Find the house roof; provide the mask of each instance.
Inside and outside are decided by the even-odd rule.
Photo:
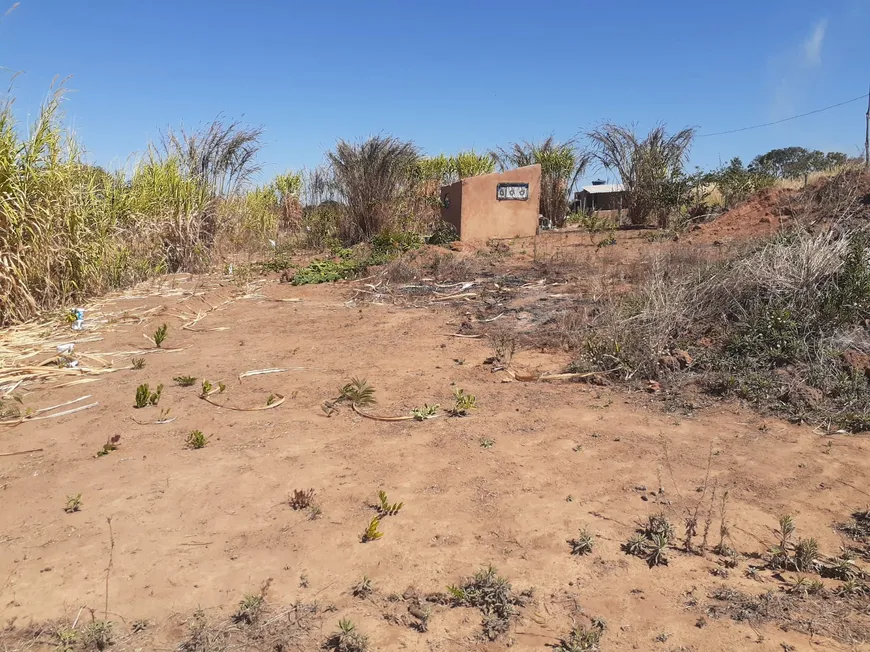
[[[604,184],[602,185],[594,185],[584,186],[581,190],[591,194],[612,193],[625,191],[625,188],[623,184]]]

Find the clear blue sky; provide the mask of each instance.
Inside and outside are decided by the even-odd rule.
[[[490,148],[520,139],[569,138],[600,121],[636,122],[642,130],[661,120],[673,129],[695,124],[703,134],[784,118],[867,93],[870,78],[870,0],[739,0],[725,3],[632,1],[619,3],[566,0],[319,1],[129,0],[23,0],[0,21],[0,66],[23,73],[14,81],[17,116],[32,115],[55,77],[71,76],[66,111],[85,145],[92,163],[120,166],[131,152],[139,151],[167,125],[200,126],[220,113],[265,127],[264,165],[267,173],[315,165],[339,137],[354,140],[382,132],[413,140],[428,153]],[[857,154],[863,143],[865,103],[858,102],[817,115],[760,130],[696,140],[691,163],[707,167],[739,155],[746,160],[773,147],[796,145]],[[15,1],[0,0],[0,15]]]

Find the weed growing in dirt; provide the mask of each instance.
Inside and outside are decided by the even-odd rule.
[[[504,366],[509,366],[516,351],[517,345],[517,337],[516,333],[508,328],[498,328],[489,335],[489,340],[490,346],[493,352],[493,356],[497,362]]]
[[[83,504],[82,499],[82,494],[80,493],[75,496],[71,495],[67,497],[66,504],[63,510],[67,513],[72,513],[80,511]]]
[[[590,628],[580,625],[575,625],[566,637],[560,640],[558,645],[554,646],[554,652],[600,652],[600,643],[604,630],[600,623]]]
[[[304,490],[295,489],[289,500],[289,503],[292,509],[297,510],[309,509],[314,503],[315,495],[315,491],[313,488],[306,491]]]
[[[466,393],[464,389],[458,388],[454,388],[453,392],[454,400],[454,405],[449,411],[449,415],[457,417],[467,416],[470,410],[476,408],[476,397],[472,394]]]
[[[383,537],[383,533],[379,531],[380,519],[379,517],[373,517],[363,534],[360,540],[364,543],[375,541]]]
[[[152,336],[152,340],[157,348],[161,348],[163,343],[167,337],[168,331],[168,327],[166,323],[165,323],[158,327],[155,331]]]
[[[195,384],[197,379],[196,377],[188,376],[178,376],[173,378],[174,382],[176,382],[179,386],[183,387],[187,387],[191,386]]]
[[[795,547],[794,554],[793,565],[797,571],[806,572],[815,570],[816,563],[816,559],[818,555],[818,544],[815,538],[799,539]]]
[[[821,572],[823,576],[840,580],[844,582],[864,577],[864,573],[858,567],[852,558],[844,554],[842,556],[833,558],[824,563],[819,563]]]
[[[106,442],[97,453],[95,457],[100,457],[108,455],[111,452],[117,450],[120,441],[121,435],[117,434],[109,437]]]
[[[481,448],[488,449],[493,447],[495,443],[494,439],[486,437],[482,437],[479,441]]]
[[[772,568],[787,568],[791,550],[792,550],[792,537],[795,531],[795,526],[794,521],[791,515],[786,514],[779,517],[779,529],[773,531],[777,537],[777,544],[770,549],[769,554],[771,555],[770,564]]]
[[[852,596],[866,594],[868,591],[867,587],[859,582],[854,578],[846,579],[835,591],[836,596]]]
[[[200,449],[205,447],[208,442],[208,438],[199,430],[193,430],[187,435],[186,442],[187,447],[191,449]]]
[[[411,413],[415,420],[422,421],[436,416],[440,406],[437,404],[430,406],[427,403],[421,408],[414,408]]]
[[[308,509],[308,516],[309,520],[316,520],[322,516],[322,510],[320,506],[313,503]]]
[[[374,586],[372,581],[369,577],[364,575],[358,583],[352,587],[352,593],[354,597],[361,598],[368,598],[374,591]]]
[[[627,554],[638,557],[643,556],[646,550],[648,541],[644,535],[635,532],[623,545],[622,548]]]
[[[589,554],[593,551],[594,543],[594,536],[589,532],[588,528],[584,527],[580,531],[577,537],[569,540],[568,542],[571,547],[571,554],[578,555],[584,555]]]
[[[404,502],[392,503],[389,502],[387,494],[382,490],[378,491],[379,502],[378,509],[380,516],[384,516],[397,515],[403,506]]]
[[[74,652],[76,643],[78,642],[78,634],[75,630],[64,627],[60,627],[53,633],[57,644],[55,648],[55,652]]]
[[[359,261],[348,259],[340,259],[338,260],[315,260],[307,266],[296,271],[291,280],[292,285],[316,284],[336,281],[349,278],[361,270],[363,266]]]
[[[3,397],[0,397],[0,419],[20,418],[20,408],[16,405],[10,402]],[[21,402],[21,398],[17,396],[13,396],[13,399],[19,403]]]
[[[376,403],[374,396],[374,388],[369,385],[366,380],[362,379],[352,378],[350,382],[343,386],[339,391],[339,398],[335,401],[346,401],[359,407],[363,407],[372,405]]]
[[[331,635],[327,640],[324,647],[335,652],[366,652],[368,649],[368,638],[359,632],[351,621],[347,619],[343,619],[339,621],[338,630]]]
[[[631,555],[645,558],[650,567],[669,564],[666,555],[668,546],[675,536],[674,530],[664,513],[658,513],[649,516],[647,521],[622,547],[623,551]]]
[[[150,386],[146,383],[137,387],[135,399],[135,408],[143,408],[149,406],[156,406],[160,399],[163,388],[162,384],[158,385],[155,391],[150,391]]]
[[[136,358],[132,358],[131,363],[133,370],[140,370],[145,368],[146,364],[145,358],[141,357]]]
[[[823,583],[816,579],[811,580],[804,576],[798,576],[787,589],[788,593],[795,594],[799,594],[804,596],[822,594],[825,589]]]
[[[248,594],[244,596],[233,616],[233,621],[237,623],[251,625],[257,622],[265,607],[265,594],[262,592],[258,594]]]
[[[211,394],[214,388],[211,382],[207,380],[203,380],[201,384],[201,396],[207,396]]]
[[[113,622],[104,620],[95,620],[83,628],[81,639],[83,650],[96,650],[101,651],[105,650],[114,644],[114,639]]]
[[[491,565],[479,571],[460,586],[448,586],[448,591],[452,597],[454,606],[465,606],[478,608],[482,612],[484,633],[489,640],[494,640],[509,629],[511,621],[516,613],[516,607],[525,605],[524,597],[515,595],[508,580],[498,575],[496,569]]]
[[[647,552],[647,562],[650,567],[668,564],[668,560],[665,554],[669,543],[669,539],[662,534],[654,534],[648,539]]]
[[[644,535],[650,539],[656,535],[660,535],[669,541],[675,538],[674,528],[663,512],[648,516],[648,520],[643,530]]]

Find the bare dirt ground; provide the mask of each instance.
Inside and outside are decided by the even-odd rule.
[[[606,622],[601,650],[866,650],[867,613],[795,598],[780,620],[744,614],[740,621],[714,596],[780,594],[795,573],[766,570],[761,556],[774,544],[777,516],[793,513],[800,537],[816,537],[820,550],[835,556],[845,541],[834,527],[867,504],[870,448],[865,436],[823,437],[806,428],[764,418],[731,402],[682,414],[668,413],[642,393],[570,382],[519,382],[483,362],[493,354],[486,338],[455,337],[468,324],[506,312],[497,295],[491,306],[421,296],[400,305],[377,299],[378,290],[359,282],[298,288],[271,279],[243,288],[224,280],[174,278],[105,300],[98,309],[116,318],[81,334],[67,333],[83,366],[99,366],[85,356],[153,348],[143,337],[165,321],[170,329],[163,351],[147,352],[144,369],[130,369],[130,355],[107,356],[120,371],[100,376],[97,382],[53,389],[31,384],[23,405],[39,409],[90,395],[100,405],[68,416],[0,428],[0,455],[40,447],[40,452],[0,457],[0,619],[0,650],[60,649],[53,628],[107,618],[115,623],[114,650],[230,649],[191,640],[190,630],[206,620],[217,630],[248,626],[226,624],[244,596],[264,591],[269,622],[291,622],[284,644],[253,636],[232,649],[318,649],[343,618],[351,619],[375,650],[541,650],[558,644],[575,623]],[[452,605],[440,594],[492,563],[517,591],[533,589],[506,633],[492,642],[482,637],[480,610]],[[364,378],[376,389],[376,414],[403,415],[425,403],[450,407],[454,387],[475,394],[478,406],[469,417],[392,422],[365,419],[344,404],[330,417],[321,408],[352,377]],[[508,285],[511,323],[534,326],[537,304],[575,305],[583,300],[543,265],[531,276],[533,250],[514,245],[516,280]],[[678,531],[664,566],[648,567],[644,560],[624,553],[620,547],[649,515],[663,510]],[[521,347],[512,363],[518,370],[561,372],[570,358],[556,348]],[[701,525],[713,503],[708,550],[696,555],[682,550],[684,519],[703,497]],[[379,489],[404,507],[381,521],[382,539],[363,544],[359,538],[374,515]],[[287,397],[276,409],[233,412],[198,399],[202,379],[227,386],[213,401],[235,407],[264,407],[273,393]],[[637,234],[620,238],[623,253],[601,252],[619,269],[648,244]],[[720,502],[726,491],[727,542],[738,554],[732,560],[709,551],[719,538]],[[165,384],[159,406],[133,409],[136,387]],[[289,506],[290,493],[314,488],[320,518]],[[591,555],[576,556],[567,542],[586,526],[596,539]],[[210,439],[204,449],[188,449],[184,439],[197,428]],[[363,599],[351,592],[365,575],[376,591]],[[100,458],[95,454],[112,435],[120,435],[119,448]],[[238,379],[244,371],[283,367],[290,371]],[[81,493],[81,511],[64,513],[67,497]],[[185,374],[199,378],[194,386],[181,388],[171,379]],[[190,331],[181,325],[199,311],[206,312]],[[425,628],[415,614],[423,603],[430,614]],[[155,425],[165,408],[174,422]],[[575,261],[591,248],[575,243]],[[32,357],[34,365],[53,356],[47,351]],[[580,284],[593,292],[594,278]]]

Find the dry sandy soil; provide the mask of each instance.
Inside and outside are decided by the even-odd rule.
[[[643,393],[571,382],[519,382],[483,363],[493,353],[485,338],[454,337],[462,320],[473,322],[479,311],[461,300],[432,302],[424,296],[412,306],[351,300],[362,283],[294,288],[271,278],[243,288],[225,279],[175,277],[104,300],[90,309],[92,330],[51,336],[29,364],[49,359],[56,342],[80,340],[75,350],[82,365],[98,369],[100,358],[122,369],[91,383],[52,389],[59,381],[28,386],[23,406],[39,409],[89,395],[100,405],[71,415],[0,428],[0,455],[40,447],[36,453],[0,457],[0,618],[0,650],[54,649],[45,621],[81,628],[107,612],[116,629],[114,650],[172,650],[187,638],[197,608],[217,630],[247,627],[225,624],[246,594],[257,594],[266,582],[267,622],[293,620],[286,647],[252,637],[232,649],[318,649],[342,618],[350,618],[375,650],[542,650],[557,644],[573,625],[604,619],[603,650],[860,650],[867,617],[796,600],[790,621],[732,620],[713,596],[723,587],[751,595],[780,594],[794,573],[766,571],[761,557],[772,544],[778,515],[792,512],[800,537],[815,537],[824,553],[835,556],[844,540],[833,526],[867,504],[870,444],[861,436],[821,437],[810,428],[767,419],[731,402],[684,414],[668,413]],[[481,637],[481,611],[432,602],[427,632],[415,630],[414,597],[443,591],[491,563],[517,590],[534,589],[506,634],[493,642]],[[393,422],[367,420],[345,405],[330,417],[321,408],[352,377],[365,378],[376,390],[378,415],[404,415],[424,403],[450,406],[454,386],[475,394],[478,406],[469,417]],[[704,495],[698,540],[716,487],[709,548],[719,541],[719,498],[727,491],[726,517],[737,568],[708,550],[697,555],[682,551],[684,519]],[[651,567],[620,549],[648,515],[664,510],[678,531],[665,566]],[[512,365],[518,370],[562,371],[568,354],[526,348],[517,352]],[[380,541],[360,542],[381,490],[404,505],[399,514],[382,518]],[[264,407],[271,393],[287,399],[275,409],[236,412],[198,399],[202,378],[227,385],[213,400],[234,407]],[[165,321],[170,327],[163,351],[148,351],[144,370],[130,369],[130,351],[153,348],[143,337]],[[533,281],[512,291],[523,302],[558,301],[565,290]],[[313,488],[322,513],[316,520],[288,505],[292,490]],[[165,384],[159,407],[133,409],[136,386]],[[596,537],[592,554],[573,556],[567,542],[586,526]],[[188,450],[184,438],[196,428],[210,438],[205,449]],[[376,592],[362,600],[350,590],[365,574]],[[98,458],[96,453],[112,435],[121,435],[117,450]],[[244,371],[278,367],[290,371],[238,379]],[[81,493],[81,511],[64,513],[67,496]],[[199,378],[193,387],[179,387],[172,379],[185,374]],[[191,331],[180,327],[199,311],[207,312]],[[154,424],[168,408],[172,423]]]

